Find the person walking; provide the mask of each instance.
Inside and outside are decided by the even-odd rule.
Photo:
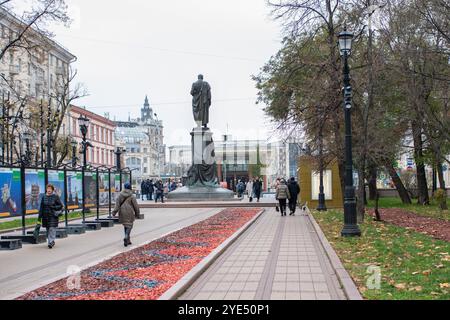
[[[256,177],[255,181],[253,185],[253,193],[258,202],[260,202],[261,195],[262,191],[262,182],[259,177]]]
[[[254,180],[250,179],[246,186],[247,195],[249,199],[249,202],[252,202],[253,200],[253,181]]]
[[[276,196],[277,201],[279,201],[279,205],[281,213],[281,216],[286,216],[287,206],[287,200],[291,198],[291,197],[288,186],[286,184],[286,180],[282,179],[279,186],[277,187]]]
[[[132,192],[132,188],[130,183],[126,183],[123,190],[116,201],[115,207],[113,211],[113,216],[119,215],[119,221],[124,227],[124,232],[125,236],[124,241],[124,246],[132,245],[131,238],[131,231],[132,231],[135,219],[139,217],[140,213],[140,210],[136,199]]]
[[[272,188],[275,189],[275,192],[280,184],[281,180],[280,178],[279,178],[278,177],[274,183],[273,182]],[[276,204],[276,211],[279,212],[280,210],[279,206],[280,205]]]
[[[147,187],[147,183],[144,179],[141,184],[141,198],[143,202],[145,200],[145,196],[146,196],[148,192]]]
[[[39,210],[38,223],[45,227],[47,232],[48,248],[52,250],[55,245],[56,235],[56,230],[59,224],[59,218],[62,214],[63,205],[61,201],[59,196],[55,192],[55,188],[53,185],[49,184],[46,189],[46,194],[42,198],[40,208]]]
[[[290,193],[289,206],[290,212],[290,216],[294,216],[295,214],[298,202],[298,197],[300,193],[300,187],[299,185],[296,181],[294,177],[292,177],[289,182],[288,187]]]
[[[153,180],[147,180],[148,194],[148,200],[153,201],[154,187]]]
[[[243,196],[243,194],[245,190],[245,185],[243,181],[241,180],[240,179],[237,185],[237,191],[238,197],[240,200]]]
[[[161,202],[164,203],[164,186],[162,181],[160,179],[155,185],[155,203],[157,203],[159,198],[161,198]]]

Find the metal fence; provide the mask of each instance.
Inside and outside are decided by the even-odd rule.
[[[51,184],[55,186],[56,191],[65,207],[65,224],[68,225],[68,215],[70,211],[82,210],[83,206],[87,210],[96,210],[98,220],[100,213],[100,208],[106,208],[109,213],[125,183],[132,180],[132,171],[127,168],[119,171],[113,168],[102,167],[86,170],[65,167],[61,168],[46,168],[15,166],[0,166],[0,186],[1,190],[0,211],[0,219],[12,217],[22,217],[22,226],[25,230],[26,216],[38,214],[43,196],[46,191],[46,185]]]

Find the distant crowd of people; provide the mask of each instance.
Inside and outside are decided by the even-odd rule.
[[[163,180],[158,180],[155,182],[152,180],[148,179],[141,182],[141,198],[144,202],[145,200],[149,201],[153,201],[154,200],[156,204],[160,198],[163,204],[164,202],[164,196],[168,193],[174,191],[182,186],[180,181],[179,183],[173,179],[163,182]]]

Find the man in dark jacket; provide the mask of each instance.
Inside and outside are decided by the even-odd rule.
[[[56,234],[56,230],[59,224],[59,217],[55,213],[63,209],[63,205],[59,197],[55,192],[55,189],[53,185],[49,184],[46,190],[46,194],[42,198],[39,211],[38,222],[40,224],[47,229],[48,248],[51,249],[55,246]]]
[[[261,202],[260,201],[262,190],[262,182],[259,177],[257,177],[253,185],[253,191],[254,195],[257,200],[257,202]]]
[[[148,195],[148,200],[153,201],[153,195],[155,192],[155,185],[153,184],[153,180],[147,180],[147,184],[148,192],[147,197]]]
[[[296,181],[294,177],[292,177],[289,182],[288,187],[291,197],[289,200],[289,204],[290,214],[291,216],[295,215],[296,209],[297,208],[298,196],[300,193],[300,187],[298,183]]]
[[[155,185],[155,203],[157,203],[159,198],[161,198],[161,202],[164,203],[164,186],[162,181],[160,179]]]
[[[141,184],[141,196],[142,200],[145,200],[145,197],[148,193],[147,183],[144,179]]]

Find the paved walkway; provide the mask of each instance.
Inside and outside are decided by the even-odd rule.
[[[232,245],[179,299],[184,300],[328,300],[338,300],[345,299],[345,295],[340,285],[308,216],[302,215],[283,217],[273,209],[270,209]]]
[[[15,251],[0,251],[0,300],[7,300],[12,299],[66,276],[69,266],[78,266],[83,269],[89,265],[98,263],[109,257],[135,248],[167,234],[204,220],[220,212],[223,209],[144,209],[140,211],[145,214],[145,220],[136,221],[132,236],[133,246],[126,249],[123,245],[123,228],[120,224],[112,228],[104,228],[99,231],[91,231],[81,235],[74,235],[64,239],[58,239],[56,247],[52,250],[48,249],[46,244],[34,245],[25,245],[22,249]]]

